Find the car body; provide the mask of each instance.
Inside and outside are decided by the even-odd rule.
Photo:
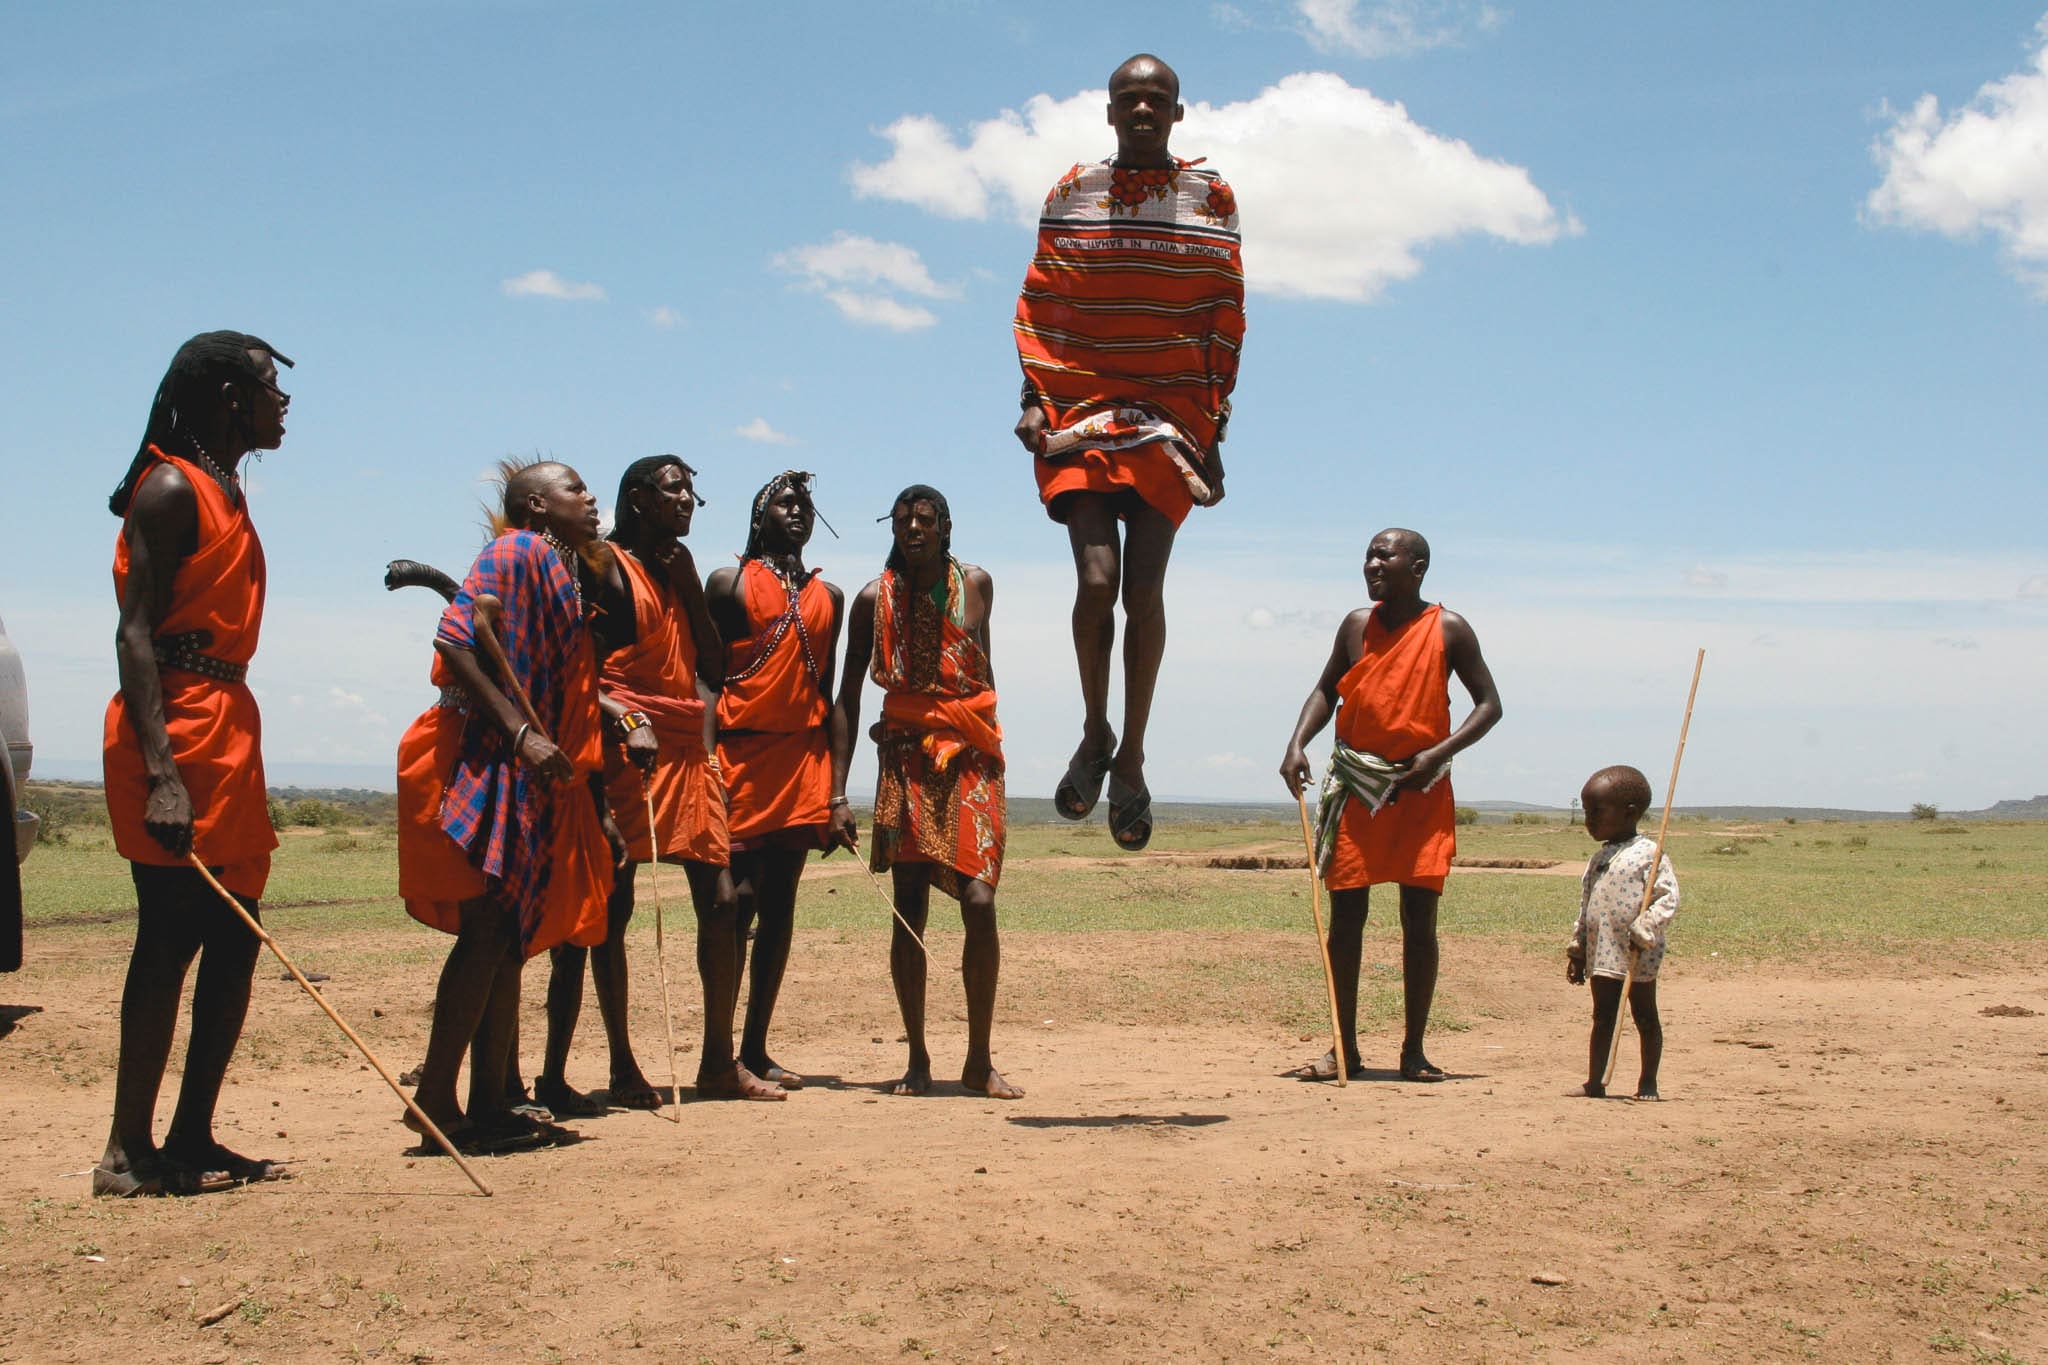
[[[18,864],[25,859],[35,843],[39,822],[36,814],[21,808],[20,797],[32,765],[33,747],[29,733],[28,696],[24,669],[18,652],[6,634],[4,621],[0,621],[0,734],[5,737],[8,761],[4,775],[6,810],[11,812]]]

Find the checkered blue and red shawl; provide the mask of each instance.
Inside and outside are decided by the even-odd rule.
[[[476,653],[485,674],[503,686],[487,653],[475,646],[473,603],[478,594],[494,595],[504,604],[496,632],[512,669],[525,687],[549,738],[562,735],[564,687],[573,649],[585,647],[573,571],[544,539],[530,532],[513,529],[487,544],[442,616],[436,638]],[[553,868],[548,855],[554,837],[555,799],[588,799],[580,782],[556,792],[532,780],[512,752],[509,739],[487,718],[472,710],[463,729],[460,753],[440,807],[440,826],[468,851],[471,862],[499,884],[501,901],[518,914],[523,944],[537,928]]]

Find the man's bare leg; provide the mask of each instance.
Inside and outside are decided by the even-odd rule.
[[[216,1142],[212,1126],[227,1067],[238,1043],[249,1007],[254,968],[262,947],[259,938],[217,901],[203,910],[200,951],[191,1012],[191,1032],[178,1102],[161,1149],[166,1159],[202,1173],[220,1172],[238,1180],[262,1179],[272,1174],[271,1163],[242,1156]],[[254,898],[237,898],[253,916],[259,911]]]
[[[1425,1058],[1422,1042],[1432,1004],[1439,968],[1439,946],[1436,926],[1440,893],[1403,884],[1400,888],[1400,913],[1403,942],[1404,1032],[1400,1063],[1401,1076],[1408,1080],[1437,1081],[1445,1079],[1445,1073]]]
[[[1068,531],[1078,580],[1071,624],[1084,710],[1083,736],[1074,756],[1080,760],[1098,760],[1111,755],[1117,740],[1106,717],[1112,651],[1115,639],[1115,610],[1121,585],[1123,556],[1119,520],[1108,495],[1082,492],[1067,495]]]
[[[1663,1047],[1663,1034],[1656,999],[1656,980],[1632,982],[1628,992],[1629,1003],[1640,1041],[1641,1068],[1635,1099],[1655,1101],[1661,1098],[1658,1089],[1658,1075]]]
[[[1592,975],[1589,979],[1593,1019],[1588,1051],[1588,1079],[1580,1090],[1567,1092],[1569,1097],[1606,1098],[1603,1078],[1622,999],[1622,982],[1620,978]]]
[[[961,1078],[962,1087],[998,1099],[1020,1099],[1025,1092],[1005,1080],[993,1066],[991,1047],[992,1020],[999,975],[1000,949],[996,920],[994,888],[979,880],[968,880],[962,888],[961,909],[965,933],[962,967],[968,1014],[968,1048]]]
[[[895,907],[904,922],[893,923],[890,953],[890,972],[908,1042],[908,1065],[904,1077],[891,1088],[894,1095],[918,1096],[928,1093],[931,1083],[931,1067],[925,1033],[927,970],[926,954],[912,937],[923,938],[928,916],[930,864],[897,862],[893,869]]]
[[[741,1062],[759,1078],[790,1088],[801,1088],[802,1078],[777,1064],[768,1053],[767,1036],[783,982],[792,940],[795,903],[806,855],[800,850],[775,848],[744,855],[744,878],[751,894],[742,899],[742,913],[734,935],[745,954],[745,927],[749,912],[758,917],[752,957],[752,969],[739,1054]]]
[[[703,991],[704,1015],[696,1089],[701,1098],[731,1098],[751,1100],[785,1100],[785,1091],[758,1079],[736,1061],[732,1030],[737,995],[738,961],[735,951],[736,901],[728,869],[695,860],[685,862],[697,922],[696,957]]]
[[[1124,729],[1112,770],[1124,787],[1144,788],[1145,739],[1167,636],[1163,586],[1176,532],[1173,522],[1150,506],[1141,505],[1127,522],[1122,565],[1122,600],[1125,615],[1124,662]]]
[[[630,1108],[657,1108],[661,1097],[645,1076],[631,1047],[629,1018],[630,997],[625,939],[635,910],[637,862],[618,870],[607,909],[606,939],[591,955],[592,978],[607,1038],[608,1056],[607,1097],[612,1104]]]
[[[195,1175],[161,1156],[153,1137],[154,1112],[170,1051],[184,979],[200,944],[185,904],[169,902],[171,895],[153,869],[137,876],[138,910],[137,932],[122,995],[114,1108],[107,1145],[94,1179],[94,1193],[120,1195],[180,1192],[193,1186]]]
[[[1326,939],[1335,987],[1338,1027],[1345,1053],[1346,1076],[1357,1077],[1364,1070],[1356,1036],[1358,994],[1362,959],[1362,938],[1369,911],[1369,887],[1330,891],[1330,921]],[[1338,1061],[1333,1051],[1320,1062],[1311,1062],[1300,1074],[1321,1079],[1335,1079]]]
[[[582,1003],[588,949],[565,943],[550,950],[550,970],[545,1002],[546,1031],[543,1062],[534,1084],[534,1101],[556,1114],[587,1117],[602,1112],[602,1107],[589,1097],[573,1089],[566,1080],[566,1065]]]
[[[509,953],[517,953],[516,930],[508,914],[482,897],[461,903],[459,930],[438,981],[426,1059],[422,1065],[414,1102],[444,1131],[463,1126],[464,1116],[454,1090],[463,1057],[478,1034],[500,967]]]
[[[474,1041],[467,1112],[471,1120],[489,1125],[502,1123],[510,1117],[508,1078],[515,1067],[523,956],[511,915],[500,911],[505,930],[500,938],[500,954],[492,974]]]

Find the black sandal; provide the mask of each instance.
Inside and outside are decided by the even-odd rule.
[[[1113,760],[1115,741],[1112,737],[1108,747],[1098,759],[1091,760],[1083,759],[1078,751],[1071,760],[1062,779],[1055,789],[1054,799],[1056,812],[1065,820],[1078,821],[1086,819],[1097,805]]]
[[[1125,852],[1139,852],[1148,845],[1153,833],[1153,822],[1151,816],[1151,798],[1148,788],[1141,782],[1136,788],[1125,786],[1113,773],[1108,780],[1109,801],[1108,824],[1113,841]]]

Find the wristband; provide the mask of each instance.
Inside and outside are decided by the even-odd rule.
[[[649,725],[651,720],[643,711],[629,710],[622,713],[613,724],[622,738]]]
[[[519,757],[525,736],[533,728],[531,723],[522,723],[515,735],[512,744],[512,752],[515,760]]]
[[[851,806],[847,797],[841,795],[832,797],[828,804],[828,809],[844,806]]]

